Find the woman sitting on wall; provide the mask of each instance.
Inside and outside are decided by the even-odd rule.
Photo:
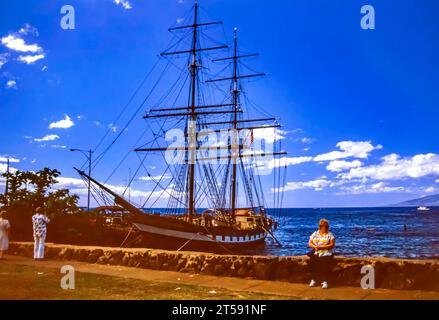
[[[309,286],[314,287],[319,281],[321,284],[323,289],[328,289],[328,281],[331,269],[333,265],[333,249],[335,246],[335,237],[329,230],[329,221],[325,219],[321,219],[319,222],[318,231],[315,231],[310,237],[308,246],[313,249],[309,254],[310,259],[310,267],[312,278]]]

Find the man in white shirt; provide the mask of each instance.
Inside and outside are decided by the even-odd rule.
[[[44,251],[45,241],[47,233],[47,225],[50,221],[46,214],[43,211],[41,207],[37,207],[35,213],[32,218],[33,227],[34,245],[34,260],[40,260],[44,259]]]

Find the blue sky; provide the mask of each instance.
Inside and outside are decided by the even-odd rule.
[[[439,91],[436,86],[439,73],[439,3],[435,0],[413,1],[347,1],[326,0],[306,1],[251,1],[201,0],[202,16],[223,21],[226,40],[231,41],[233,28],[237,25],[242,45],[247,51],[259,51],[260,57],[251,61],[252,67],[269,75],[265,79],[244,84],[246,91],[257,104],[282,119],[282,147],[290,153],[283,161],[288,164],[287,183],[285,187],[285,207],[370,206],[386,205],[419,196],[439,193]],[[84,191],[72,166],[82,166],[82,154],[69,152],[70,148],[93,149],[110,127],[107,143],[118,134],[129,116],[114,124],[114,119],[172,39],[166,28],[174,25],[193,6],[190,0],[76,0],[69,3],[75,7],[76,30],[62,30],[60,9],[66,1],[4,0],[0,2],[0,111],[0,171],[5,171],[5,156],[14,157],[12,167],[25,170],[36,170],[46,166],[59,169],[63,175],[61,185],[77,190],[84,204]],[[134,124],[109,154],[95,169],[94,176],[104,181],[145,127],[140,114]],[[372,4],[376,11],[376,30],[362,30],[360,8],[366,4]],[[136,157],[107,181],[119,192],[128,178],[128,167],[136,167]],[[152,184],[138,182],[133,187],[133,197],[142,198],[143,192],[152,189]],[[160,174],[162,168],[159,160],[150,159],[151,174]],[[128,115],[133,112],[147,92],[146,86],[129,108]],[[271,192],[267,182],[267,195]],[[5,183],[0,181],[0,191]]]

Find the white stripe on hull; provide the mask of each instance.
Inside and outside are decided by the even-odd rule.
[[[189,240],[193,240],[209,242],[217,242],[230,244],[237,243],[249,243],[257,241],[264,239],[268,235],[264,232],[258,234],[250,236],[242,236],[238,237],[236,236],[232,237],[226,236],[225,237],[218,235],[216,236],[198,233],[179,231],[157,227],[138,223],[133,223],[140,231],[155,234],[177,238]]]

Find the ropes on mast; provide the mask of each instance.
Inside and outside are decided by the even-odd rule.
[[[215,165],[209,162],[195,162],[192,170],[198,172],[190,177],[188,159],[175,166],[168,163],[162,175],[156,176],[151,174],[145,163],[151,152],[159,152],[165,160],[164,147],[158,142],[166,136],[166,129],[181,127],[188,116],[181,112],[173,118],[167,118],[163,121],[151,117],[149,125],[136,141],[134,148],[144,140],[148,130],[152,132],[152,140],[141,145],[155,148],[141,156],[136,152],[139,163],[124,190],[123,195],[128,191],[141,172],[146,171],[148,181],[154,182],[154,186],[145,199],[140,200],[143,204],[142,208],[153,207],[161,200],[167,198],[167,213],[177,213],[181,207],[188,209],[188,194],[189,184],[192,180],[192,191],[197,191],[191,202],[195,210],[206,204],[216,209],[225,209],[232,206],[232,192],[236,199],[236,207],[239,208],[238,192],[243,191],[248,205],[252,208],[263,207],[267,204],[264,194],[264,190],[258,170],[258,164],[252,155],[249,163],[241,157],[238,157],[239,164],[234,167],[234,179],[231,179],[232,153],[226,162]],[[207,122],[214,113],[220,120],[227,119],[233,120],[236,128],[238,123],[245,123],[246,118],[242,117],[242,102],[262,114],[270,115],[249,99],[247,93],[243,91],[240,83],[226,90],[216,82],[212,82],[208,85],[203,85],[208,78],[212,79],[228,70],[232,63],[227,63],[216,72],[211,72],[208,60],[202,58],[207,50],[222,48],[220,43],[197,26],[211,26],[207,23],[195,21],[194,25],[176,27],[171,30],[183,30],[178,32],[181,36],[178,41],[172,40],[162,58],[158,59],[149,73],[145,76],[113,123],[119,123],[149,78],[161,61],[166,61],[165,66],[146,96],[128,118],[121,130],[106,148],[101,151],[93,161],[93,170],[97,167],[108,152],[120,139],[145,105],[151,98],[172,66],[180,71],[179,76],[155,102],[153,107],[158,107],[165,103],[169,103],[173,107],[180,101],[190,75],[185,67],[180,67],[175,60],[187,52],[186,44],[191,44],[188,38],[193,35],[194,30],[188,30],[184,28],[195,28],[199,35],[193,37],[195,43],[186,63],[197,73],[195,81],[189,84],[190,91],[194,96],[189,96],[187,105],[191,107],[192,117],[196,108],[213,108],[205,102],[219,97],[222,105],[232,102],[231,90],[239,93],[234,98],[235,118],[231,115],[217,111],[197,113],[196,130],[209,129],[212,125],[227,124],[227,122]],[[274,172],[273,177],[274,189],[273,206],[278,214],[285,195],[280,195],[281,184],[286,178],[285,172],[282,182],[280,172]],[[128,159],[131,152],[129,150],[120,160],[104,182],[108,182]],[[112,129],[108,129],[94,150],[99,150],[110,134]],[[231,181],[237,185],[233,192],[227,188]],[[246,122],[267,121],[271,119],[252,119]],[[245,75],[239,78],[258,76],[263,74]],[[247,65],[239,61],[239,65],[251,70]],[[275,170],[280,164],[275,158],[274,163]],[[207,42],[217,44],[217,47],[208,46]],[[103,202],[109,200],[102,192]],[[201,141],[196,141],[196,147],[201,146]],[[171,177],[169,183],[165,183],[169,174]],[[231,78],[215,79],[220,82]],[[237,59],[236,49],[233,57]],[[158,111],[172,110],[163,108]],[[254,55],[242,55],[241,58]],[[239,79],[235,73],[235,82]],[[187,121],[184,125],[187,133]],[[135,151],[147,151],[139,148]],[[241,92],[244,99],[239,98]],[[236,167],[239,172],[236,176]],[[218,103],[215,107],[222,106]]]

